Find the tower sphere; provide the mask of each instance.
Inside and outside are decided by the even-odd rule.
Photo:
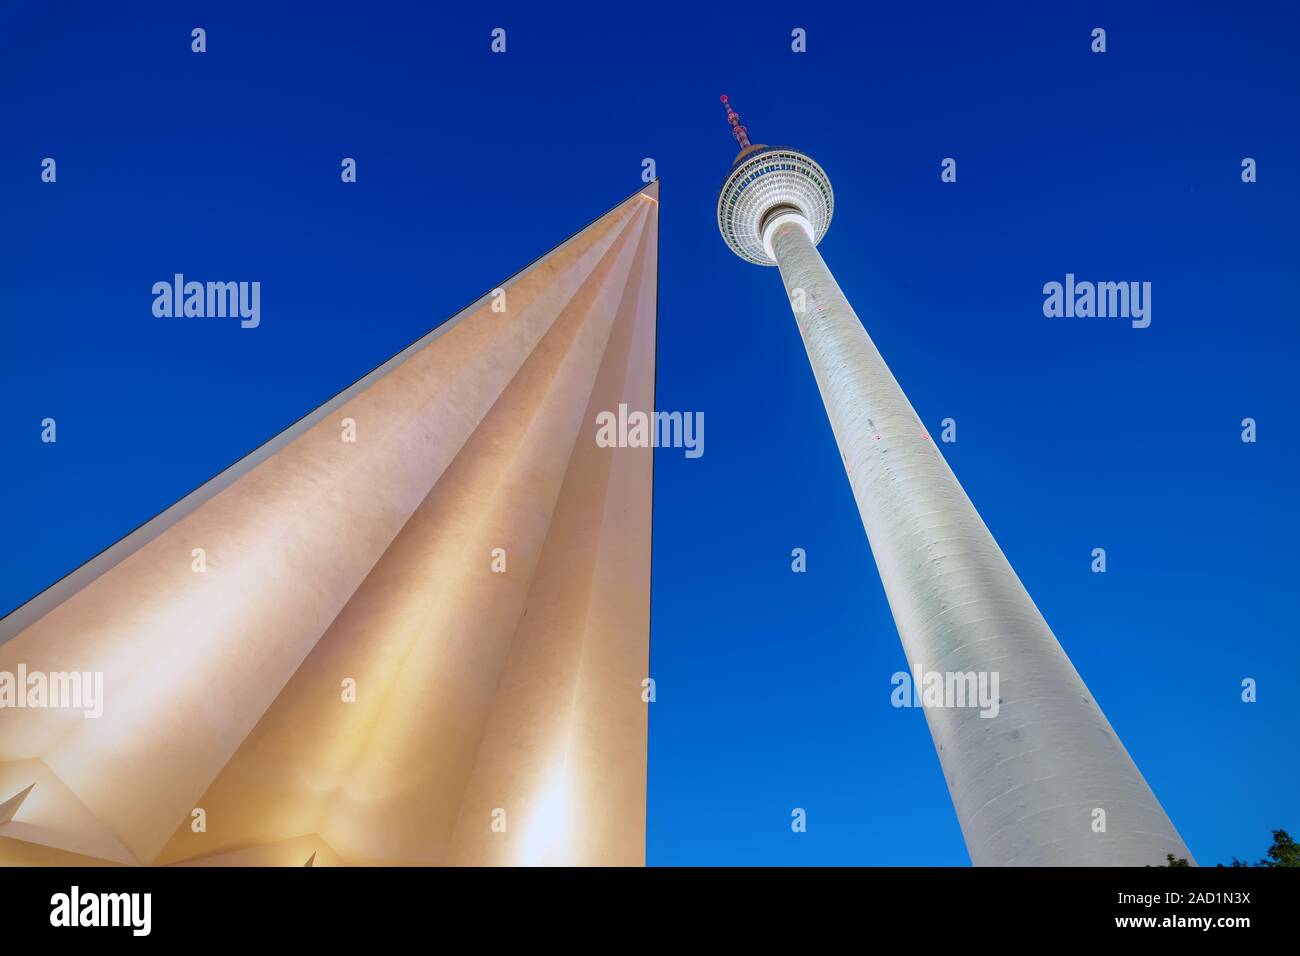
[[[775,266],[776,262],[765,240],[764,231],[779,220],[800,222],[814,245],[825,235],[833,215],[834,199],[830,180],[818,163],[801,151],[785,146],[760,145],[743,145],[720,192],[717,208],[718,225],[726,244],[741,258],[760,265]]]

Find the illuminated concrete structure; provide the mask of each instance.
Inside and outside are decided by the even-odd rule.
[[[646,761],[651,448],[599,448],[593,435],[595,415],[619,407],[654,408],[658,187],[653,183],[341,394],[0,623],[0,672],[101,672],[104,714],[95,720],[68,709],[0,709],[0,863],[241,864],[644,864]]]
[[[740,150],[721,190],[717,210],[719,229],[731,249],[745,261],[779,268],[850,482],[912,672],[998,672],[1002,700],[997,717],[987,718],[975,707],[924,708],[972,862],[978,865],[1163,865],[1168,853],[1191,859],[1189,852],[953,474],[815,248],[829,227],[834,201],[828,176],[813,159],[794,149],[753,145],[730,105],[726,112]]]

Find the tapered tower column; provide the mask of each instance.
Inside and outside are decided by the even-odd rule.
[[[833,201],[828,177],[810,157],[786,147],[748,146],[738,155],[719,202],[719,226],[732,249],[750,262],[779,266],[912,673],[998,675],[998,708],[925,706],[924,710],[970,855],[975,865],[1161,865],[1169,853],[1191,859],[1187,849],[916,414],[815,247],[829,225]]]

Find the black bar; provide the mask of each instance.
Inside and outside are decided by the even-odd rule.
[[[333,944],[346,937],[424,940],[430,949],[462,951],[500,941],[502,934],[532,931],[537,946],[553,936],[631,941],[684,941],[682,933],[721,932],[732,942],[815,929],[817,934],[848,932],[861,942],[882,934],[952,945],[961,937],[976,945],[1050,933],[1059,943],[1097,934],[1153,940],[1199,935],[1223,942],[1294,927],[1294,909],[1300,901],[1300,878],[1295,870],[1259,868],[1039,869],[812,868],[497,869],[354,868],[230,869],[193,868],[75,869],[0,869],[0,932],[8,945],[30,937],[52,942],[76,933],[80,941],[154,939],[165,943],[274,942]],[[72,886],[77,886],[83,913],[87,894],[149,893],[149,936],[136,938],[126,910],[117,927],[52,926],[59,893],[68,898],[61,915],[69,914]],[[1217,922],[1245,918],[1245,925],[1228,926]],[[1119,925],[1132,919],[1154,921],[1147,925]]]

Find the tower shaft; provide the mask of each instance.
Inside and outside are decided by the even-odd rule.
[[[912,673],[997,673],[1000,702],[996,718],[982,717],[979,706],[923,708],[972,862],[977,865],[1161,865],[1169,853],[1191,859],[1190,853],[927,432],[802,225],[792,221],[770,227],[771,251],[782,276],[846,469]]]

